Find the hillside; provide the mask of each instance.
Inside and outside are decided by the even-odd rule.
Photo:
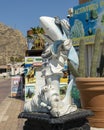
[[[25,54],[25,52],[27,49],[26,39],[22,34],[20,31],[16,30],[5,25],[1,23],[0,24],[0,65],[3,65],[11,63],[11,60],[13,63],[13,60],[17,60],[18,62],[18,59],[23,58],[24,58]]]

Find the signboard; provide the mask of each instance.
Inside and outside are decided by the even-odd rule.
[[[25,83],[28,84],[32,84],[36,83],[36,68],[42,66],[42,58],[40,57],[25,57]]]
[[[11,97],[21,97],[23,93],[22,88],[23,90],[22,86],[23,88],[22,80],[21,76],[15,76],[11,78]]]
[[[35,57],[29,56],[31,57],[25,57],[25,64],[31,64],[35,66],[35,67],[38,66],[36,67],[41,66],[42,66],[42,57],[40,56],[33,56]]]
[[[36,77],[38,76],[36,76],[38,68],[40,68],[42,65],[42,57],[38,56],[30,57],[32,56],[28,57],[25,57],[25,101],[31,100],[34,95],[35,95],[37,91],[37,87],[35,86],[37,86],[36,82],[37,78]]]
[[[35,94],[35,88],[36,88],[35,84],[28,84],[26,85],[25,86],[25,101],[31,100],[32,98]]]
[[[60,96],[62,100],[64,97],[65,97],[67,88],[68,86],[68,82],[69,78],[68,80],[68,73],[66,68],[63,72],[63,76],[64,77],[60,78]]]
[[[71,27],[71,36],[73,40],[73,44],[75,44],[75,45],[79,43],[79,41],[80,37],[84,37],[85,38],[85,42],[89,44],[92,44],[94,42],[94,38],[96,31],[97,28],[101,28],[102,34],[104,34],[104,0],[92,0],[94,1],[84,3],[84,4],[79,5],[74,7],[73,9],[73,13],[72,17],[69,18],[69,22]]]

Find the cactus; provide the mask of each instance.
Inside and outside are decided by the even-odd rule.
[[[92,77],[96,77],[96,73],[98,64],[98,61],[100,53],[99,53],[101,50],[101,43],[100,45],[101,41],[100,43],[101,39],[101,29],[97,29],[95,37],[94,45],[94,49],[91,63],[91,69],[90,76]]]
[[[68,58],[68,63],[69,69],[71,73],[74,77],[79,77],[79,73],[78,72],[74,67]]]
[[[102,75],[100,76],[104,77],[104,43],[103,41],[102,52],[103,61],[103,65],[102,70],[103,68],[102,72]]]
[[[80,78],[81,77],[85,77],[86,74],[85,73],[86,68],[85,61],[85,46],[84,39],[81,39],[79,45],[79,64],[80,62],[78,70]]]
[[[69,59],[68,61],[68,66],[71,66],[69,67],[70,71],[74,77],[85,77],[85,44],[83,39],[81,39],[79,45],[79,64],[80,62],[78,70],[75,69],[70,61]]]
[[[74,77],[86,77],[86,71],[85,56],[85,50],[86,52],[85,48],[86,50],[84,41],[81,37],[79,45],[79,66],[78,70],[75,69],[69,60],[68,59],[68,64],[70,67],[70,71]],[[99,60],[101,48],[101,29],[97,29],[94,42],[94,47],[93,54],[92,58],[91,65],[90,77],[96,77],[97,75],[98,60]],[[104,56],[104,49],[102,55]],[[104,72],[104,67],[103,70]]]
[[[101,55],[99,67],[97,70],[99,74],[100,77],[104,77],[104,40],[101,47],[102,48],[101,53]]]

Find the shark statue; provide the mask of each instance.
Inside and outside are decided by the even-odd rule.
[[[28,112],[30,111],[39,112],[43,112],[50,113],[52,116],[57,117],[62,116],[69,113],[77,110],[77,106],[72,104],[71,92],[73,84],[73,79],[71,79],[68,85],[67,89],[66,94],[63,100],[60,99],[60,91],[59,93],[60,87],[60,79],[63,75],[63,70],[65,63],[67,60],[68,59],[72,62],[74,67],[78,68],[79,62],[77,54],[73,46],[72,45],[72,41],[70,38],[70,26],[68,22],[65,19],[61,20],[60,21],[59,17],[54,17],[41,16],[40,19],[40,23],[45,32],[45,34],[44,36],[46,40],[46,45],[42,55],[44,61],[43,68],[42,72],[45,77],[45,84],[42,88],[40,92],[36,95],[35,95],[31,101],[25,103],[24,107],[24,111]]]

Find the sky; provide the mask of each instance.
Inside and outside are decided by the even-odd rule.
[[[58,16],[62,19],[67,19],[68,11],[68,9],[78,5],[79,0],[0,0],[0,23],[2,23],[10,27],[18,30],[21,31],[24,36],[26,36],[27,32],[27,30],[31,29],[31,27],[35,27],[40,26],[39,19],[40,16],[46,16],[53,17]]]

